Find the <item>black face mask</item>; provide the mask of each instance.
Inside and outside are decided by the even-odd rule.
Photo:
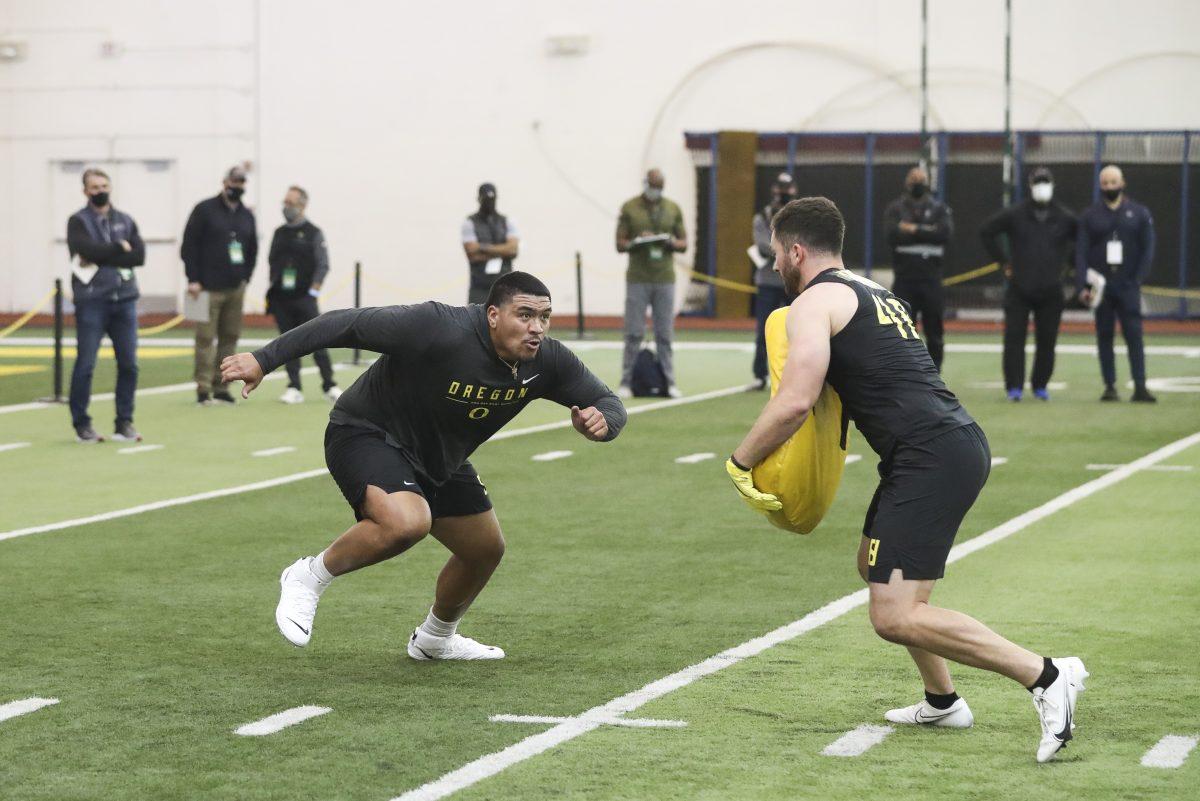
[[[1108,190],[1102,190],[1102,194],[1109,202],[1116,201],[1121,196],[1123,189],[1110,189]]]
[[[232,186],[225,189],[225,197],[231,202],[235,203],[239,202],[245,191],[243,187]]]
[[[89,203],[97,208],[101,208],[108,205],[110,196],[108,192],[99,192],[89,196]]]
[[[924,183],[914,183],[909,188],[909,193],[913,198],[918,199],[924,196],[928,190],[928,185]]]
[[[480,198],[480,212],[485,215],[490,215],[495,212],[496,204],[495,198]]]
[[[790,193],[777,192],[773,194],[773,205],[776,207],[782,207],[792,200],[794,196]]]

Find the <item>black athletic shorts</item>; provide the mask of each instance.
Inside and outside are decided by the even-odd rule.
[[[368,485],[374,485],[388,493],[407,491],[422,495],[428,502],[434,519],[482,513],[493,508],[485,486],[470,461],[464,462],[441,487],[434,484],[424,475],[418,472],[399,449],[387,443],[383,432],[367,428],[329,423],[325,436],[325,456],[329,471],[359,520],[363,519],[360,509]]]
[[[879,465],[881,480],[867,512],[863,533],[868,539],[868,578],[870,582],[888,583],[894,569],[899,568],[906,580],[939,579],[943,577],[947,558],[961,522],[981,491],[990,473],[991,455],[986,437],[977,424],[972,423],[916,444],[898,444]]]

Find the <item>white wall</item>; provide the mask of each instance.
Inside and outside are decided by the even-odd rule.
[[[613,216],[621,201],[637,192],[643,169],[657,163],[667,171],[667,190],[691,215],[695,203],[691,160],[682,145],[682,131],[727,128],[770,130],[915,129],[920,0],[761,0],[749,6],[712,0],[678,3],[644,0],[426,3],[292,0],[176,2],[113,0],[107,3],[0,0],[0,38],[27,42],[27,60],[0,66],[0,188],[0,310],[28,309],[61,270],[50,243],[66,222],[53,217],[48,164],[53,159],[160,158],[176,160],[178,230],[195,200],[216,192],[223,169],[242,159],[258,160],[250,190],[265,241],[278,221],[278,201],[289,183],[300,183],[312,194],[310,214],[329,236],[338,286],[357,258],[365,262],[368,303],[465,299],[466,270],[456,233],[483,179],[498,184],[501,210],[518,219],[524,238],[519,266],[547,278],[561,310],[574,309],[573,252],[584,253],[588,312],[613,313],[621,309],[623,263],[612,247]],[[1033,128],[1200,128],[1200,4],[1187,0],[1014,0],[1014,126]],[[931,0],[930,61],[932,127],[996,130],[1002,124],[1003,4],[1000,0]],[[177,292],[183,283],[174,245],[159,247],[143,281],[156,291]],[[561,32],[587,36],[586,56],[548,57],[544,39]],[[262,259],[247,305],[255,309],[264,290]],[[255,38],[261,39],[261,102],[256,104]],[[101,42],[112,40],[125,48],[117,57],[101,56]],[[325,304],[348,305],[348,288]]]

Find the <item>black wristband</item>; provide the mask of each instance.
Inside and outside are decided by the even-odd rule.
[[[741,470],[750,472],[751,468],[744,466],[738,462],[735,457],[731,453],[730,460],[734,466]]]

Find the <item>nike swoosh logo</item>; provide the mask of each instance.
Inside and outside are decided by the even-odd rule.
[[[310,635],[310,630],[303,627],[295,621],[288,617],[289,622],[291,622],[300,630],[306,635]]]
[[[415,482],[403,481],[404,484],[408,486],[415,486]]]
[[[930,715],[924,714],[922,710],[918,710],[915,716],[916,721],[920,723],[937,721],[952,714],[953,710],[947,710],[937,715]]]
[[[525,385],[539,376],[541,375],[539,374],[535,374],[535,375],[526,379],[522,380],[522,385]]]

